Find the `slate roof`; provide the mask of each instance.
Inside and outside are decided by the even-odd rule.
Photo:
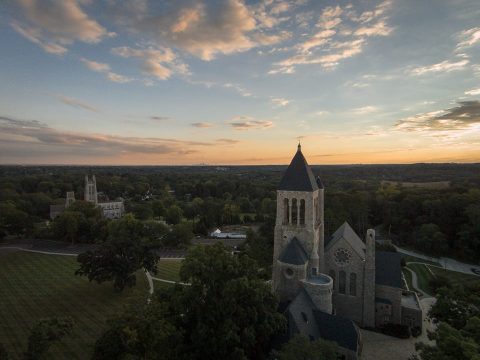
[[[392,302],[388,299],[377,297],[375,297],[375,303],[381,303],[385,304],[392,305]]]
[[[347,222],[345,221],[334,233],[331,238],[330,237],[326,243],[325,248],[329,248],[336,242],[341,238],[345,239],[360,257],[363,258],[365,257],[365,250],[366,248],[364,243]]]
[[[399,288],[402,288],[401,269],[401,256],[399,253],[393,252],[377,251],[375,255],[375,280],[376,284]]]
[[[281,262],[294,265],[302,265],[306,263],[308,259],[307,253],[305,251],[297,238],[293,237],[280,256],[279,259]]]
[[[355,352],[357,351],[358,338],[358,330],[351,320],[338,316],[329,314],[318,310],[307,291],[302,287],[295,299],[291,302],[287,310],[287,315],[289,322],[290,333],[301,332],[299,328],[304,328],[306,332],[304,335],[311,336],[316,339],[321,338],[327,340],[336,342],[340,347],[352,350]],[[315,320],[305,324],[297,324],[295,319],[301,322],[306,320],[302,317],[306,315],[308,320]],[[298,316],[302,313],[303,316]]]
[[[294,191],[313,191],[318,190],[319,187],[310,167],[307,162],[301,151],[301,146],[299,145],[296,153],[286,171],[279,185],[278,190]]]
[[[355,352],[357,351],[358,341],[358,332],[352,320],[347,319],[339,316],[332,315],[315,309],[314,314],[318,328],[320,337],[326,340],[333,341],[343,348],[349,349]]]

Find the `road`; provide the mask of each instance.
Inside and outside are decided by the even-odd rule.
[[[429,261],[438,262],[444,269],[452,271],[464,273],[466,274],[480,276],[480,266],[464,263],[451,258],[443,257],[437,258],[425,255],[418,252],[405,249],[399,247],[394,245],[398,252],[425,260]]]

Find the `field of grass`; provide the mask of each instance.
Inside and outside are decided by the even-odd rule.
[[[444,269],[433,267],[429,267],[436,276],[442,276],[448,278],[452,284],[452,285],[459,284],[465,285],[469,283],[480,283],[480,276],[471,275],[462,273],[449,271]]]
[[[430,281],[433,277],[433,276],[425,264],[409,264],[408,267],[409,268],[416,273],[417,277],[417,279],[418,287],[426,293],[433,296],[434,292],[430,285]]]
[[[154,277],[166,280],[176,281],[180,281],[179,273],[182,262],[181,260],[161,259],[156,266],[158,271],[156,275],[153,275]]]
[[[97,284],[83,277],[74,276],[74,272],[78,267],[75,257],[18,252],[0,254],[0,341],[10,353],[13,359],[19,359],[26,348],[27,340],[31,328],[38,320],[48,317],[71,317],[75,323],[72,334],[52,346],[46,358],[51,359],[90,359],[95,341],[104,329],[106,320],[122,311],[124,304],[148,293],[148,284],[142,271],[137,274],[137,286],[120,293],[114,291],[111,283]]]
[[[406,262],[406,263],[411,262],[418,262],[423,263],[440,266],[441,265],[437,262],[433,261],[425,260],[421,258],[416,257],[404,254],[401,254],[402,258],[404,258]]]
[[[402,272],[406,281],[409,290],[414,291],[412,284],[412,275],[410,271],[404,269]]]

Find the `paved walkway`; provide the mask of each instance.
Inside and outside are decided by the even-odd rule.
[[[412,277],[412,287],[414,288],[413,291],[415,291],[421,294],[422,296],[427,297],[432,297],[421,289],[420,288],[418,285],[418,279],[417,275],[412,269],[408,268],[408,264],[410,264],[411,263],[407,263],[407,267],[404,268],[409,271],[411,273]],[[410,290],[412,290],[411,288]]]
[[[425,260],[440,263],[441,267],[447,270],[464,273],[466,274],[480,276],[480,266],[461,262],[451,258],[443,257],[438,258],[425,255],[418,252],[405,249],[399,247],[394,245],[398,252]]]

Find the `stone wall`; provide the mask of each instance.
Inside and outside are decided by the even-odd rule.
[[[391,317],[391,323],[397,324],[401,324],[401,312],[402,314],[401,303],[402,289],[376,284],[376,297],[380,298],[387,299],[391,302],[392,306]],[[381,324],[376,324],[377,327]]]

